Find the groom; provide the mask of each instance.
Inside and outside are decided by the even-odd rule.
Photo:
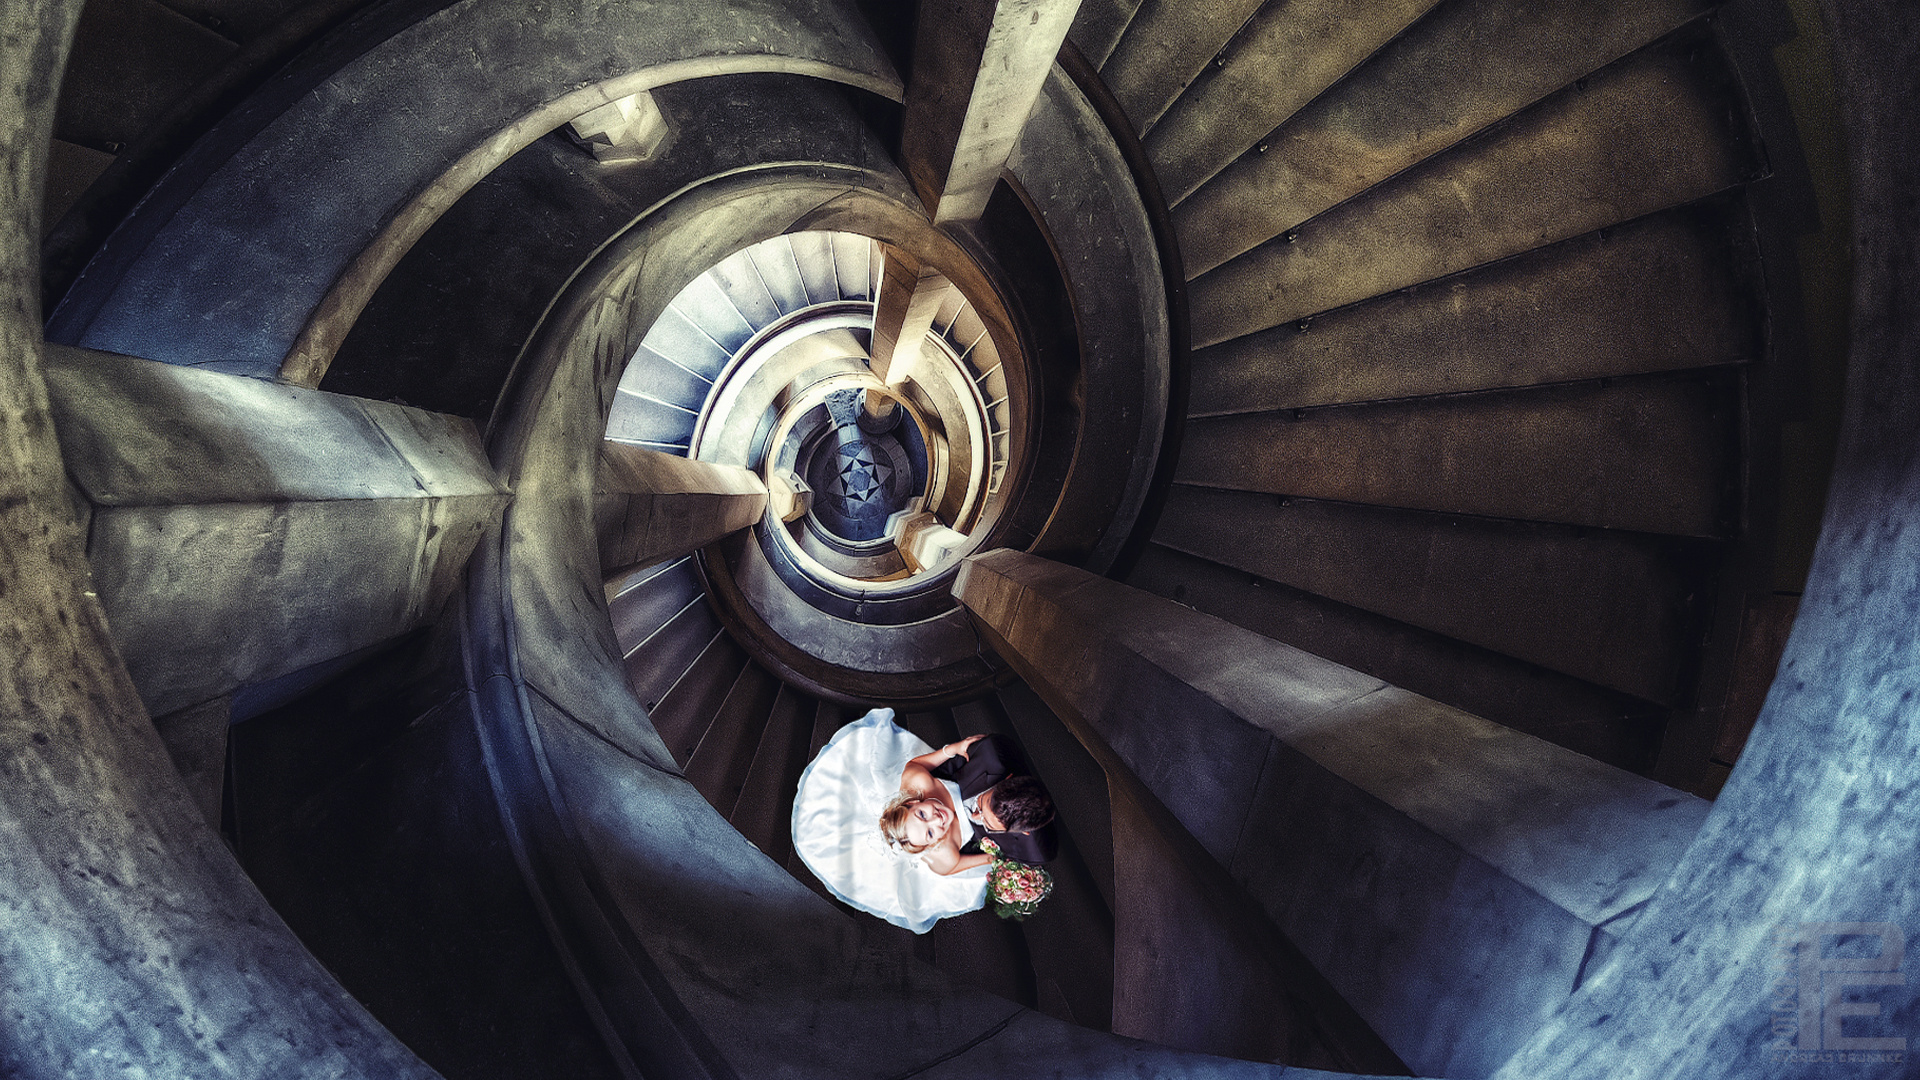
[[[1045,787],[1031,772],[1012,741],[1000,735],[989,735],[971,744],[964,758],[957,756],[931,769],[934,776],[959,785],[968,815],[1000,849],[1001,857],[1034,865],[1053,859],[1058,852],[1058,837],[1053,824],[1054,808]],[[979,852],[980,835],[961,848],[963,854]]]

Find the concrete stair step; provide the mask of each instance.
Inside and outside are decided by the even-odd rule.
[[[746,653],[722,631],[707,640],[694,662],[687,666],[655,706],[649,707],[649,715],[654,727],[678,764],[687,766],[713,718],[724,703],[748,660]]]
[[[1652,769],[1670,711],[1665,707],[1219,563],[1153,543],[1127,580],[1133,585],[1304,650],[1623,769],[1644,774]]]
[[[1363,405],[1218,417],[1190,422],[1175,480],[1188,485],[1394,507],[1702,538],[1725,537],[1737,527],[1739,510],[1741,386],[1736,369],[1695,372]]]
[[[1069,40],[1096,69],[1108,59],[1124,34],[1129,24],[1142,6],[1142,0],[1082,0],[1069,33]]]
[[[782,313],[789,313],[805,307],[810,301],[797,257],[790,242],[785,245],[773,245],[752,254],[751,263]]]
[[[825,234],[814,232],[789,234],[787,238],[809,304],[827,303],[841,298],[840,277],[833,246]]]
[[[816,701],[811,719],[811,730],[807,736],[805,757],[795,775],[796,782],[806,763],[812,761],[836,731],[854,718],[849,709],[828,701]],[[790,874],[824,898],[836,903],[824,886],[808,869],[796,853],[792,851],[789,837],[788,852],[783,862]],[[798,721],[804,725],[810,719],[804,715]]]
[[[1743,199],[1716,197],[1317,316],[1305,325],[1282,325],[1203,349],[1192,357],[1189,416],[1197,417],[1418,397],[1747,362],[1763,355],[1764,284]]]
[[[731,824],[773,860],[784,865],[792,852],[791,813],[799,776],[811,758],[807,752],[820,702],[807,695],[783,684],[772,703],[742,789],[729,816]]]
[[[633,650],[624,660],[629,682],[637,697],[650,712],[658,706],[680,677],[695,661],[703,649],[722,631],[705,599],[697,599],[677,613],[640,647]]]
[[[674,299],[673,307],[730,355],[742,347],[759,327],[740,308],[711,273],[703,273],[687,285]]]
[[[625,653],[631,653],[702,596],[698,575],[688,557],[634,574],[630,582],[622,585],[622,591],[610,601],[609,608],[616,636]]]
[[[741,668],[720,708],[712,716],[686,764],[686,776],[708,802],[730,819],[746,784],[759,745],[764,735],[781,685],[779,680],[751,661]]]
[[[1138,132],[1148,131],[1171,103],[1207,67],[1262,4],[1262,0],[1149,0],[1141,5],[1100,72]]]
[[[1155,541],[1167,547],[1645,699],[1675,706],[1683,695],[1692,643],[1703,637],[1707,605],[1696,585],[1722,557],[1721,545],[1645,534],[1428,513],[1179,486],[1173,491]]]
[[[692,316],[670,304],[649,330],[643,342],[646,347],[710,381],[717,376],[732,355]]]
[[[619,395],[620,408],[612,411],[606,431],[606,438],[671,452],[677,448],[682,455],[689,444],[699,416],[689,409],[623,390]]]
[[[1277,142],[1268,137],[1290,117],[1341,80],[1360,81],[1361,73],[1354,70],[1436,6],[1436,0],[1390,0],[1358,8],[1340,0],[1308,0],[1301,2],[1267,4],[1251,18],[1232,42],[1163,114],[1142,141],[1169,203],[1176,206],[1210,177],[1262,143],[1271,149]]]
[[[642,394],[689,409],[698,410],[712,387],[712,381],[644,344],[637,351],[622,377],[620,389],[623,393]]]
[[[1098,873],[1089,864],[1087,851],[1110,852],[1112,841],[1104,774],[1047,708],[1022,685],[1004,689],[992,697],[954,708],[957,723],[964,733],[983,731],[1011,736],[1022,746],[1037,776],[1041,776],[1055,800],[1061,843],[1059,857],[1046,865],[1055,882],[1054,891],[1036,914],[1017,924],[1025,938],[1040,1012],[1098,1030],[1111,1030],[1114,986],[1112,912]],[[1101,864],[1110,873],[1110,858]]]
[[[1703,0],[1640,0],[1600,6],[1569,0],[1520,5],[1495,0],[1428,4],[1432,10],[1308,106],[1279,92],[1294,79],[1271,80],[1271,72],[1297,65],[1294,50],[1307,51],[1319,65],[1317,38],[1298,44],[1299,30],[1267,50],[1231,57],[1227,66],[1196,85],[1147,141],[1171,204],[1189,275],[1204,273],[1261,239],[1290,229],[1680,27],[1715,5]]]
[[[1192,344],[1211,345],[1501,259],[1736,187],[1761,174],[1761,160],[1745,122],[1740,93],[1727,63],[1709,37],[1693,29],[1634,54],[1310,221],[1274,237],[1263,222],[1213,221],[1212,229],[1251,237],[1273,237],[1191,282]]]

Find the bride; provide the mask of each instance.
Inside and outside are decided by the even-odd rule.
[[[958,786],[932,776],[931,768],[955,757],[964,757],[977,735],[935,750],[893,722],[893,709],[877,709],[837,732],[801,776],[792,818],[795,851],[831,893],[847,904],[916,933],[925,933],[940,919],[984,907],[991,855],[959,853],[976,828],[962,810]]]

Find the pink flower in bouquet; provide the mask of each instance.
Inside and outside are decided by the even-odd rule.
[[[1002,918],[1022,920],[1036,911],[1039,904],[1050,892],[1053,886],[1051,875],[1043,868],[1001,858],[997,846],[990,841],[982,841],[982,848],[995,857],[988,874],[989,895],[993,902],[996,915]]]

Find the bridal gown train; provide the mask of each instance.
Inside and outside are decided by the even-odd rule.
[[[949,876],[938,875],[917,857],[894,852],[880,835],[879,815],[886,802],[899,790],[902,771],[908,760],[931,751],[931,747],[893,722],[893,709],[878,709],[839,730],[801,775],[791,820],[796,853],[832,894],[851,906],[919,934],[927,932],[938,920],[981,908],[986,901],[987,867],[981,866]],[[954,824],[964,832],[972,827],[963,814]],[[949,792],[959,804],[957,788]]]

